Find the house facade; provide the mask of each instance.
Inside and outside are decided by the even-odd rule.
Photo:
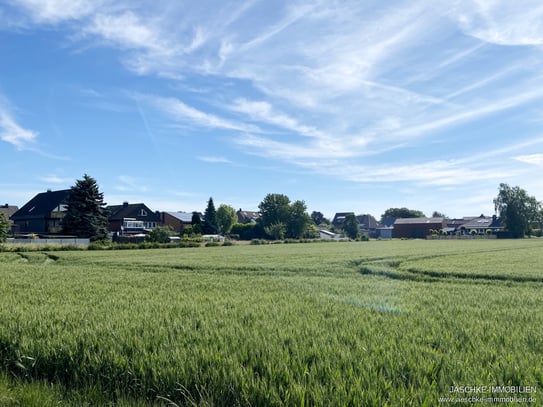
[[[0,214],[2,214],[3,215],[10,226],[11,228],[13,225],[13,220],[11,220],[11,216],[17,212],[19,208],[16,206],[14,206],[7,204],[0,206]]]
[[[179,233],[183,231],[185,227],[191,225],[193,213],[183,212],[161,212],[161,222],[163,226],[169,226],[175,231]]]
[[[108,225],[109,232],[120,234],[131,233],[142,233],[161,225],[161,216],[159,212],[155,212],[150,209],[143,203],[138,203],[132,204],[125,202],[121,205],[115,205],[109,206],[105,209],[109,212]]]
[[[353,215],[354,217],[354,212],[338,212],[340,213],[335,213],[334,217],[331,223],[336,228],[341,229],[345,220],[345,218],[349,215]]]
[[[426,238],[426,236],[431,235],[431,230],[440,230],[446,227],[447,224],[444,218],[440,217],[441,218],[397,218],[393,226],[394,228],[392,234],[393,238]]]
[[[241,208],[236,212],[237,216],[237,222],[243,224],[256,223],[257,221],[260,217],[260,213],[256,211],[247,211],[241,209]]]
[[[49,190],[38,194],[22,207],[10,216],[13,223],[13,230],[15,234],[59,234],[62,230],[62,223],[66,210],[65,203],[71,189],[54,191]]]

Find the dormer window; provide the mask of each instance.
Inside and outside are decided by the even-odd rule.
[[[143,216],[147,216],[147,212],[143,209],[141,209],[140,212],[140,214],[138,215]]]

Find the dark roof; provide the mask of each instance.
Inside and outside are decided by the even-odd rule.
[[[237,214],[237,218],[239,223],[247,223],[256,222],[257,219],[260,218],[260,212],[256,211],[248,211],[240,209],[239,209],[236,214]]]
[[[363,229],[373,229],[377,228],[377,222],[375,218],[371,215],[369,214],[365,214],[363,215],[358,215],[357,218],[360,225]]]
[[[480,228],[502,228],[501,220],[495,216],[490,217],[482,215],[478,217],[475,217],[464,223],[459,227],[463,227],[467,229]]]
[[[333,225],[338,227],[342,225],[344,221],[346,216],[351,214],[354,215],[354,212],[340,212],[336,213],[332,221],[332,223]]]
[[[109,220],[119,220],[121,221],[125,218],[136,218],[140,220],[144,219],[148,221],[155,222],[160,222],[160,214],[157,213],[148,208],[145,204],[141,203],[130,204],[128,203],[124,203],[121,205],[112,205],[105,208],[109,211]],[[145,215],[141,214],[144,213]]]
[[[394,223],[395,225],[400,224],[439,224],[443,223],[444,219],[443,217],[439,217],[437,218],[398,218]]]
[[[7,204],[0,206],[0,213],[4,215],[5,219],[9,221],[12,215],[18,211],[18,207],[16,206],[11,206]]]
[[[48,218],[50,214],[55,208],[64,203],[70,192],[70,188],[65,190],[43,192],[38,194],[11,216],[11,220],[33,219],[38,218]]]
[[[192,219],[193,213],[183,212],[164,212],[166,213],[172,217],[175,218],[184,223],[189,223],[189,225],[192,221]]]

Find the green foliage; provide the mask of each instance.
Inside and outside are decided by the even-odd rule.
[[[237,222],[237,217],[236,210],[232,207],[225,204],[221,204],[217,211],[216,218],[218,230],[222,235],[226,235],[231,232],[233,225]]]
[[[344,221],[342,225],[342,228],[345,234],[351,239],[355,239],[359,236],[360,232],[359,222],[357,218],[354,214],[350,213],[350,214],[346,215]]]
[[[313,211],[310,216],[315,225],[320,225],[325,221],[325,217],[324,216],[321,212],[317,211]]]
[[[62,221],[64,233],[83,238],[88,238],[92,241],[107,239],[109,235],[108,228],[108,216],[103,199],[103,195],[99,190],[96,180],[85,174],[82,180],[76,180],[76,184],[72,187],[65,203],[66,207],[66,213]]]
[[[161,243],[165,243],[169,242],[169,238],[175,234],[174,230],[169,226],[158,226],[153,228],[150,233],[146,237],[146,241],[151,242]]]
[[[422,211],[409,209],[404,207],[400,208],[390,208],[385,211],[381,216],[381,222],[386,218],[414,218],[425,217],[425,215]]]
[[[280,240],[284,239],[286,231],[286,227],[284,223],[275,223],[265,227],[264,228],[265,233],[269,236],[274,240]]]
[[[7,241],[10,226],[9,224],[3,213],[0,213],[0,243],[3,243]]]
[[[290,215],[290,199],[286,195],[280,194],[268,194],[258,206],[261,214],[259,220],[263,227],[281,223],[285,224],[289,221]]]
[[[521,238],[530,233],[532,226],[541,222],[541,213],[542,209],[541,205],[534,196],[529,196],[525,190],[517,186],[511,187],[504,183],[500,183],[498,196],[494,200],[495,209],[499,214],[506,230],[512,233],[513,237],[517,238]]]
[[[186,233],[190,235],[190,236],[202,234],[203,230],[202,220],[200,214],[196,211],[192,213],[191,224],[191,229]]]
[[[261,215],[259,222],[268,236],[274,239],[281,239],[285,236],[289,238],[302,238],[307,227],[311,220],[306,211],[307,207],[304,201],[297,200],[291,204],[289,199],[286,195],[278,194],[268,194],[259,205]],[[284,233],[282,232],[280,225],[284,225]],[[274,233],[269,233],[265,230],[271,230]],[[277,236],[283,235],[282,238]]]
[[[210,197],[208,201],[206,209],[204,213],[204,216],[202,228],[202,234],[216,234],[218,230],[217,223],[217,215],[216,211],[212,197]]]
[[[239,223],[235,223],[231,230],[231,235],[237,235],[240,240],[249,240],[262,238],[264,232],[261,225],[252,223],[245,224]]]
[[[306,211],[307,207],[304,201],[297,200],[290,205],[289,212],[289,216],[288,221],[286,225],[286,237],[298,239],[303,237],[308,225],[312,222],[309,216]]]
[[[134,251],[77,251],[56,253],[56,260],[35,252],[36,259],[23,259],[18,253],[0,253],[0,371],[0,405],[27,406],[71,405],[126,406],[170,405],[271,405],[434,406],[440,396],[450,396],[450,386],[484,382],[492,385],[543,386],[542,332],[543,242],[539,239],[518,240],[442,241],[383,241],[278,245],[239,245],[223,249],[211,248]]]

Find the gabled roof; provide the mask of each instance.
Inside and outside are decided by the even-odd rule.
[[[235,213],[237,214],[237,218],[239,223],[247,223],[256,222],[256,220],[260,218],[260,212],[256,211],[247,211],[240,209]]]
[[[398,218],[394,223],[394,225],[405,224],[432,224],[443,223],[444,219],[443,217],[439,217],[437,218]]]
[[[472,218],[466,222],[459,226],[466,229],[489,228],[501,228],[501,223],[500,219],[493,216],[492,217],[481,215],[482,216]]]
[[[140,220],[146,220],[152,222],[160,222],[160,215],[148,208],[144,203],[140,203],[130,204],[126,202],[121,205],[112,205],[105,208],[109,211],[109,220],[117,220],[121,221],[125,218],[136,218]]]
[[[358,215],[357,218],[360,225],[363,229],[373,229],[377,228],[377,222],[375,218],[371,215],[369,214],[365,214],[363,215]]]
[[[175,218],[184,223],[189,223],[189,225],[192,221],[192,219],[193,213],[183,212],[164,212],[166,213],[172,217]]]
[[[70,192],[70,188],[65,190],[43,192],[38,194],[10,217],[13,220],[33,219],[40,218],[48,218],[51,212],[60,205],[64,203]]]
[[[332,224],[337,227],[338,227],[342,225],[347,215],[354,215],[354,212],[339,212],[334,215],[332,222]]]
[[[0,213],[4,215],[4,216],[7,221],[10,221],[11,216],[17,212],[18,211],[18,207],[17,206],[13,206],[6,204],[1,206],[0,207]]]

